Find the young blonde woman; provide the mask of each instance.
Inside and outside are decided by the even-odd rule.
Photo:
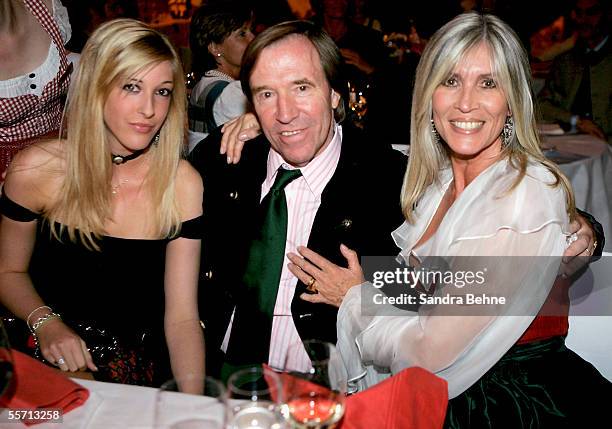
[[[40,357],[64,371],[91,371],[96,379],[138,384],[156,384],[173,375],[204,372],[204,347],[197,306],[197,283],[199,263],[203,184],[198,173],[182,160],[187,105],[179,58],[166,38],[138,21],[123,19],[103,24],[90,38],[82,53],[80,68],[71,87],[66,108],[66,138],[37,144],[19,153],[9,168],[0,202],[0,301],[19,318],[26,321],[37,343]]]

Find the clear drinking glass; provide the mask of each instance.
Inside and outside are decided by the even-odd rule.
[[[222,383],[210,377],[189,375],[184,377],[171,379],[162,385],[157,393],[155,411],[155,428],[186,429],[224,429],[226,408],[225,406],[226,394]]]
[[[227,391],[228,396],[227,409],[228,429],[279,429],[284,427],[282,417],[280,413],[280,405],[283,401],[283,392],[282,385],[279,375],[271,369],[255,366],[240,370],[231,375],[228,380]]]
[[[281,409],[282,414],[286,421],[294,428],[333,428],[344,414],[347,385],[347,375],[339,354],[333,344],[316,340],[308,340],[301,343],[296,343],[289,348],[284,369],[287,374],[284,379],[284,388],[286,400]],[[306,355],[310,361],[305,360]]]

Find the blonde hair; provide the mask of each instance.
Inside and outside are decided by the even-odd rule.
[[[104,225],[110,215],[112,166],[109,136],[104,120],[104,106],[112,89],[126,80],[164,61],[170,61],[173,74],[174,87],[166,119],[159,131],[159,143],[149,148],[150,167],[145,179],[145,189],[155,210],[151,213],[156,237],[161,238],[175,236],[180,228],[180,217],[175,190],[175,179],[179,162],[185,148],[186,99],[181,62],[176,52],[167,38],[139,21],[128,19],[119,19],[103,24],[92,34],[84,48],[77,73],[69,91],[66,109],[67,136],[65,143],[66,158],[65,177],[57,201],[45,215],[53,225],[53,233],[59,238],[63,229],[67,229],[71,241],[76,241],[77,235],[86,247],[98,249],[95,239],[105,234]]]
[[[455,67],[468,52],[483,43],[489,48],[494,78],[505,95],[514,123],[514,133],[501,153],[519,173],[509,192],[521,181],[525,174],[529,159],[535,160],[549,169],[556,179],[550,186],[561,185],[565,191],[568,214],[573,218],[575,213],[574,197],[569,182],[554,163],[546,159],[542,153],[536,125],[534,100],[531,88],[531,78],[528,57],[517,36],[509,26],[493,15],[473,13],[459,15],[439,29],[429,41],[417,67],[411,114],[411,151],[401,193],[401,202],[403,213],[409,222],[414,223],[414,208],[426,190],[437,178],[440,170],[450,164],[445,143],[434,138],[431,122],[433,93],[440,84],[451,75]]]

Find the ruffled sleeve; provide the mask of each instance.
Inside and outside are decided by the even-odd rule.
[[[53,16],[56,23],[58,27],[62,40],[66,45],[71,38],[71,27],[69,19],[69,15],[67,9],[63,5],[60,0],[53,0]]]

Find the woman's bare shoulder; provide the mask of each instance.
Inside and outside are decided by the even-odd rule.
[[[63,142],[58,140],[49,140],[36,143],[18,152],[9,166],[6,176],[3,191],[16,202],[34,211],[39,211],[48,205],[51,195],[55,195],[64,176],[64,161]]]
[[[20,151],[16,154],[11,163],[8,170],[8,174],[34,175],[39,176],[55,171],[61,170],[65,159],[63,142],[59,140],[48,140],[35,143]]]
[[[179,186],[198,187],[201,189],[203,186],[202,178],[198,172],[189,162],[185,160],[180,160],[177,173],[177,182]]]
[[[181,160],[178,167],[176,183],[176,192],[181,210],[182,219],[189,219],[198,216],[202,213],[203,183],[200,174],[194,169],[188,161]]]

